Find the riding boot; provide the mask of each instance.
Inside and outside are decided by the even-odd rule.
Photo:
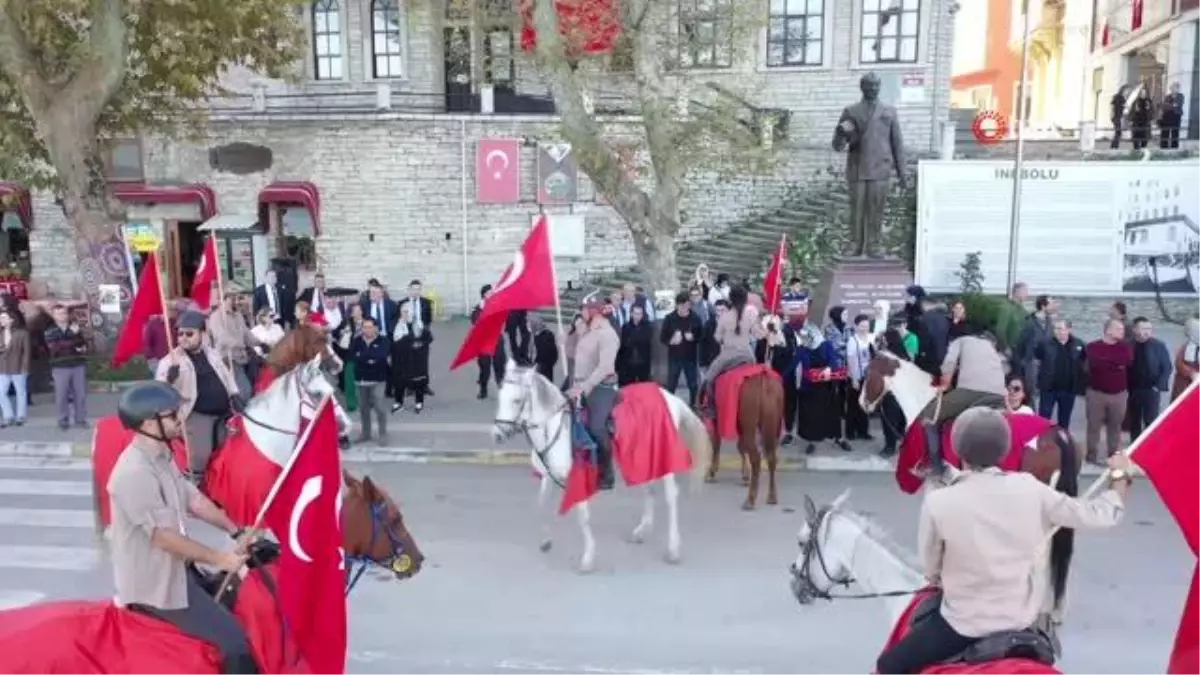
[[[930,475],[935,478],[941,478],[945,472],[945,465],[941,442],[941,426],[935,423],[922,422],[922,430],[925,436],[928,463]]]
[[[597,442],[596,453],[598,467],[598,490],[609,490],[613,489],[615,481],[612,461],[611,440],[604,439]]]

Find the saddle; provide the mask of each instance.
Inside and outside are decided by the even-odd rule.
[[[942,432],[947,424],[952,424],[957,417],[971,407],[986,407],[1000,410],[1004,410],[1004,398],[994,394],[965,390],[953,389],[943,395],[940,402],[936,398],[923,409],[918,419],[925,441],[930,475],[936,478],[942,477],[945,472],[945,462],[942,441]]]
[[[1050,666],[1055,665],[1057,649],[1054,638],[1045,631],[1036,626],[1021,630],[997,632],[983,637],[958,654],[940,662],[944,664],[979,664],[1011,658],[1029,659]],[[910,627],[914,627],[931,616],[939,609],[943,595],[940,590],[926,596],[913,612]]]
[[[251,569],[263,568],[272,564],[280,557],[280,545],[273,541],[261,539],[249,546],[247,567]],[[227,575],[223,572],[206,572],[189,562],[188,567],[188,573],[193,576],[205,592],[215,599]],[[219,603],[232,613],[234,611],[241,582],[240,578],[235,577],[219,600]]]

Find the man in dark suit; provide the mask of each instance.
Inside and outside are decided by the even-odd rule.
[[[408,287],[408,296],[399,302],[397,306],[397,316],[405,305],[413,305],[412,315],[416,321],[425,326],[431,325],[433,318],[432,303],[429,299],[422,296],[423,287],[421,281],[413,278]],[[429,386],[427,377],[425,387],[425,395],[430,396],[434,395],[432,390]]]
[[[326,291],[326,285],[325,278],[323,273],[318,272],[314,277],[313,286],[305,289],[301,292],[297,299],[308,303],[312,311],[319,311],[323,307]]]
[[[372,318],[380,328],[380,332],[390,340],[394,328],[399,316],[398,305],[388,297],[380,283],[373,278],[369,283],[366,296],[362,299],[361,304],[364,317]]]
[[[278,283],[275,270],[267,269],[264,283],[255,288],[253,294],[253,311],[256,316],[261,309],[268,308],[274,316],[277,323],[286,328],[294,324],[295,317],[294,313],[295,301],[294,289],[289,289]]]

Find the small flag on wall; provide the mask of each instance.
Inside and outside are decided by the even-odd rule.
[[[497,138],[483,138],[478,141],[476,161],[476,195],[477,203],[486,204],[514,204],[520,202],[520,141],[515,139]]]

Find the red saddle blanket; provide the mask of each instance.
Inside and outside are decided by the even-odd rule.
[[[722,440],[732,441],[738,439],[738,418],[741,387],[748,378],[765,373],[778,379],[780,375],[766,364],[743,364],[721,373],[717,378],[715,384],[715,422],[711,420],[706,421],[711,430],[715,427],[718,437]]]
[[[962,663],[940,664],[925,668],[921,673],[932,674],[948,674],[952,673],[967,674],[1004,674],[1015,675],[1038,674],[1057,674],[1063,672],[1036,660],[1020,658],[1008,658],[984,663]],[[911,628],[914,615],[924,599],[935,593],[937,589],[929,588],[915,594],[910,604],[894,626],[885,646],[885,650],[894,645],[907,635]]]
[[[921,489],[924,479],[916,473],[925,469],[928,461],[928,451],[925,433],[920,423],[912,423],[909,427],[902,442],[896,465],[895,476],[900,489],[907,494],[913,494]],[[1009,424],[1011,439],[1010,451],[1000,461],[999,468],[1005,471],[1018,471],[1022,465],[1026,444],[1052,426],[1051,422],[1037,415],[1005,412],[1005,416]],[[952,420],[943,425],[941,432],[943,457],[946,463],[961,469],[961,460],[952,447],[951,439]]]
[[[653,381],[622,386],[619,393],[620,398],[612,413],[613,435],[613,463],[628,485],[634,486],[660,479],[668,475],[688,470],[693,462],[690,451],[681,438],[659,385]],[[577,504],[590,498],[598,491],[598,470],[592,463],[577,459],[572,464],[559,513],[565,513]]]
[[[147,615],[116,607],[111,601],[67,601],[43,603],[0,612],[0,673],[221,673],[219,653],[215,646],[184,634],[170,624]],[[259,579],[257,571],[250,573],[237,593],[237,615],[263,673],[306,673],[310,670],[283,631],[275,598]]]

